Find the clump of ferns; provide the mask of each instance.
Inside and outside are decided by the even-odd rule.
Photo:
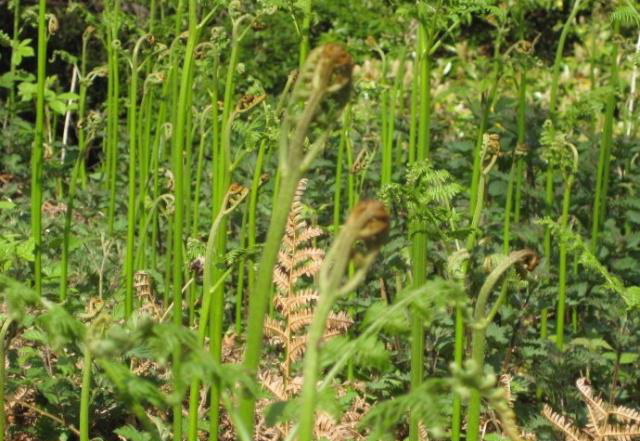
[[[604,402],[600,397],[594,395],[585,378],[579,378],[576,382],[576,386],[586,407],[588,420],[588,424],[583,428],[579,428],[567,417],[556,412],[549,406],[545,404],[542,413],[545,418],[558,430],[562,432],[567,441],[604,441],[608,440],[627,441],[640,437],[640,411],[623,406],[617,406],[613,404]]]
[[[309,244],[323,234],[322,228],[311,226],[303,219],[303,205],[301,200],[307,185],[307,179],[302,179],[297,188],[289,215],[277,262],[273,272],[273,278],[276,288],[274,303],[277,313],[265,320],[265,334],[273,345],[284,348],[284,358],[277,363],[281,371],[276,373],[272,369],[264,370],[260,376],[262,384],[280,401],[287,401],[299,392],[302,385],[301,376],[293,376],[292,369],[295,362],[299,360],[304,353],[307,343],[306,331],[313,318],[315,303],[318,299],[318,291],[307,282],[317,274],[321,267],[325,252]],[[322,339],[344,334],[353,322],[345,312],[330,312]],[[282,434],[286,436],[287,428],[282,427]],[[329,424],[325,419],[323,423],[328,429]]]

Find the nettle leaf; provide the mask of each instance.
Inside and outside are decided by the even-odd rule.
[[[12,62],[14,66],[19,66],[24,58],[34,57],[34,51],[31,45],[31,39],[26,39],[18,42],[13,47],[12,58]]]
[[[115,430],[114,433],[128,440],[133,441],[149,441],[152,439],[150,434],[145,432],[141,432],[129,425],[126,425]]]
[[[640,306],[640,286],[632,286],[626,288],[622,295],[626,303],[629,308],[635,308]]]
[[[33,262],[35,258],[34,256],[35,246],[35,242],[34,238],[30,236],[27,240],[20,243],[16,248],[16,253],[18,257],[29,262]]]

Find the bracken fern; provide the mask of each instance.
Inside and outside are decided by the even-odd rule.
[[[545,404],[542,414],[557,430],[561,431],[567,441],[599,441],[606,440],[627,441],[640,437],[640,411],[623,406],[618,406],[605,402],[599,397],[594,395],[585,378],[579,378],[576,382],[576,386],[587,409],[588,423],[584,428],[580,429],[568,418],[555,412],[551,407]]]

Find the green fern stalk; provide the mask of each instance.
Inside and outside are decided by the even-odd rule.
[[[79,153],[73,168],[67,196],[67,208],[65,212],[65,221],[63,231],[63,245],[60,282],[60,301],[64,301],[67,297],[68,284],[69,250],[71,224],[74,201],[78,180],[82,180],[87,143],[86,144],[85,126],[78,127],[78,139]],[[90,34],[86,30],[83,35],[80,88],[79,105],[79,120],[84,123],[87,89],[88,87],[86,74],[87,54],[87,44]]]
[[[80,402],[79,421],[79,430],[80,434],[79,437],[80,441],[90,441],[89,430],[89,411],[91,387],[91,373],[92,355],[88,345],[85,345],[82,373],[82,378]]]
[[[505,205],[504,213],[503,236],[503,253],[508,255],[510,240],[510,229],[512,213],[513,209],[514,187],[515,176],[517,168],[517,161],[515,153],[510,170],[508,181]]]
[[[560,68],[562,61],[565,41],[571,24],[576,16],[581,0],[575,0],[574,4],[569,16],[562,29],[555,55],[552,73],[552,81],[550,95],[550,105],[549,114],[554,127],[557,122],[557,111],[556,107]],[[554,190],[553,186],[554,176],[554,172],[553,167],[549,166],[547,170],[545,186],[545,199],[546,215],[551,217],[554,195]],[[551,264],[551,239],[549,230],[545,227],[544,240],[544,256],[547,258],[548,272]],[[545,307],[541,312],[541,329],[540,334],[542,340],[546,339],[547,333],[547,316],[548,312]]]
[[[81,63],[80,72],[79,97],[78,106],[78,122],[85,122],[86,114],[87,94],[89,83],[88,85],[87,73],[88,51],[88,41],[94,30],[90,27],[88,27],[83,34],[82,41]],[[78,148],[80,152],[85,151],[86,143],[86,134],[81,126],[77,132],[78,140]],[[80,176],[82,188],[86,190],[87,182],[87,178],[85,165],[85,161],[83,160],[80,166]]]
[[[17,50],[19,42],[20,22],[20,0],[13,0],[12,4],[13,8],[13,24],[12,47],[12,55],[10,61],[10,70],[9,72],[10,78],[15,79],[15,75],[17,67],[15,62],[17,58],[13,56],[13,52]],[[9,118],[12,120],[16,113],[16,94],[15,81],[12,81],[9,91],[9,101],[8,105],[9,113]]]
[[[618,45],[613,43],[610,61],[610,88],[607,96],[605,110],[603,132],[600,145],[596,179],[596,184],[593,208],[591,235],[591,250],[595,255],[597,251],[597,245],[600,228],[604,221],[604,214],[606,210],[606,204],[608,189],[609,174],[611,155],[611,149],[613,141],[613,134],[614,114],[616,106],[616,95],[618,87],[618,69],[617,65]],[[617,34],[619,25],[616,23],[614,29],[614,34]]]
[[[380,95],[380,128],[381,172],[380,186],[382,187],[391,183],[392,156],[392,152],[388,144],[389,120],[389,99],[390,91],[386,80],[388,68],[388,62],[384,53],[380,50],[382,61],[382,66],[380,74],[381,78],[380,83],[381,90]]]
[[[258,151],[249,197],[248,208],[248,219],[247,242],[248,251],[251,255],[248,266],[247,276],[248,282],[248,292],[254,292],[255,287],[254,285],[255,277],[254,260],[253,255],[256,250],[257,220],[257,204],[259,193],[260,183],[263,167],[265,155],[268,147],[268,142],[265,138],[260,144]]]
[[[513,252],[492,271],[485,281],[478,295],[476,302],[474,313],[474,329],[472,339],[472,358],[475,363],[474,369],[478,369],[479,373],[483,371],[485,352],[486,329],[493,319],[506,297],[507,289],[502,289],[500,295],[488,314],[486,308],[490,294],[492,293],[494,287],[509,268],[513,267],[517,263],[534,256],[533,252],[527,249]],[[472,389],[471,394],[467,422],[467,441],[478,441],[479,438],[481,397],[479,389]]]
[[[5,341],[7,332],[13,320],[10,318],[6,318],[0,330],[0,441],[5,441],[6,426],[5,403],[5,398],[6,366]]]
[[[134,48],[131,63],[132,74],[130,80],[128,118],[129,128],[129,162],[127,218],[127,244],[125,266],[125,320],[128,320],[133,311],[133,281],[135,268],[134,263],[134,248],[136,217],[136,165],[137,135],[136,131],[137,127],[137,95],[138,73],[138,55],[143,42],[146,40],[147,36],[142,36],[137,41]]]
[[[109,77],[112,83],[111,94],[108,98],[108,110],[107,157],[107,166],[106,175],[109,200],[107,219],[109,234],[113,234],[113,230],[115,215],[116,183],[118,148],[119,106],[119,98],[120,94],[119,89],[119,60],[118,51],[120,46],[118,38],[119,24],[118,18],[120,13],[120,0],[114,0],[111,12],[111,26],[107,43],[110,56],[109,68]]]
[[[189,0],[189,35],[182,68],[175,127],[172,150],[173,154],[175,210],[174,215],[173,242],[173,315],[174,325],[182,326],[182,312],[183,230],[184,195],[183,186],[183,155],[185,138],[184,133],[186,122],[186,112],[190,110],[186,108],[191,87],[189,82],[193,61],[193,54],[198,36],[196,26],[196,0]],[[179,401],[173,407],[173,438],[179,441],[182,437],[182,406]],[[176,347],[173,356],[173,376],[176,382],[180,376],[181,366],[180,360],[181,356],[180,347]]]
[[[231,51],[227,68],[223,104],[221,139],[218,155],[214,157],[217,165],[215,184],[214,206],[217,210],[216,215],[224,210],[223,199],[229,187],[231,178],[231,154],[230,150],[231,142],[230,137],[233,115],[231,111],[233,98],[235,90],[235,76],[241,42],[246,31],[241,26],[248,16],[242,16],[234,19],[232,24]],[[223,286],[219,286],[215,291],[211,311],[210,342],[210,350],[215,360],[219,362],[221,358],[222,330],[222,322],[224,309]],[[211,389],[210,408],[210,419],[209,440],[214,441],[218,440],[219,414],[219,407],[221,391],[219,380],[214,378]],[[227,221],[223,219],[220,227],[221,231],[216,240],[216,251],[219,256],[224,255],[227,243]],[[216,266],[214,270],[214,278],[220,278],[222,271]]]
[[[425,23],[420,21],[418,31],[418,60],[420,64],[419,71],[420,76],[418,126],[418,134],[415,157],[415,161],[421,161],[429,157],[430,145],[431,117],[431,71],[432,65],[431,54],[432,36]],[[423,381],[424,341],[424,332],[422,316],[418,310],[413,310],[411,317],[411,390],[417,389]],[[411,251],[413,286],[418,287],[426,282],[427,248],[427,240],[424,224],[414,220],[411,228],[412,244]],[[419,425],[420,415],[413,412],[410,416],[409,435],[409,441],[419,441]]]
[[[160,101],[157,116],[154,127],[154,137],[152,145],[151,159],[152,179],[152,199],[155,200],[159,198],[160,184],[160,171],[161,155],[161,149],[164,153],[165,147],[165,136],[164,125],[166,121],[167,105],[167,101],[169,94],[169,90],[170,82],[165,79],[161,92]],[[157,256],[158,248],[159,221],[157,213],[153,212],[151,215],[152,228],[151,237],[151,268],[155,270],[158,268],[158,260]],[[166,243],[172,243],[168,239]],[[166,295],[169,289],[165,289]],[[170,286],[167,283],[166,287]]]
[[[566,241],[561,241],[559,247],[559,259],[558,304],[556,314],[557,325],[556,326],[556,345],[559,350],[563,350],[564,334],[564,324],[566,296],[567,264],[567,245]],[[567,228],[572,186],[574,181],[574,177],[578,168],[578,154],[576,148],[568,143],[565,147],[571,151],[573,160],[571,170],[565,173],[565,179],[563,199],[562,212],[559,225],[562,230]]]
[[[367,227],[370,222],[385,219],[386,225],[384,229],[388,228],[388,217],[382,204],[376,201],[366,201],[359,204],[351,214],[326,255],[319,273],[318,282],[318,298],[311,324],[308,331],[306,349],[303,364],[303,384],[301,392],[301,408],[298,441],[312,441],[319,369],[319,349],[332,308],[338,298],[352,291],[363,281],[368,269],[377,255],[378,247],[374,247],[367,250],[367,254],[363,257],[363,263],[354,276],[349,278],[347,282],[343,284],[343,279],[350,259],[353,245]]]
[[[245,370],[252,376],[256,375],[261,353],[264,330],[263,325],[272,283],[272,271],[277,259],[278,252],[292,202],[299,180],[323,147],[328,135],[330,125],[346,102],[351,82],[351,57],[339,45],[329,44],[315,49],[307,58],[292,92],[282,127],[279,154],[279,166],[281,181],[276,202],[274,206],[265,244],[258,267],[255,284],[255,292],[250,292],[247,341],[244,363]],[[255,404],[255,398],[248,391],[244,391],[240,404],[240,420],[249,433],[253,434]],[[312,123],[321,124],[322,134],[305,151],[303,147]],[[328,115],[321,108],[323,101],[328,99],[337,95],[337,101]]]
[[[522,199],[522,188],[524,177],[524,170],[526,150],[525,128],[526,118],[526,97],[527,75],[526,67],[523,66],[520,75],[520,80],[518,86],[517,134],[516,155],[516,175],[515,194],[514,221],[517,225],[521,220]]]
[[[307,57],[309,51],[310,45],[310,30],[312,15],[312,0],[302,0],[300,5],[303,13],[303,17],[302,26],[300,30],[301,38],[299,49],[299,68],[302,68]]]
[[[34,242],[34,276],[35,290],[39,297],[42,293],[42,235],[41,231],[42,181],[43,145],[44,129],[44,102],[46,71],[46,47],[47,43],[45,15],[46,9],[46,0],[39,0],[38,21],[37,79],[36,122],[34,144],[31,157],[31,232]]]

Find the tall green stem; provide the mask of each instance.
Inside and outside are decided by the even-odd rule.
[[[41,223],[42,189],[43,138],[44,134],[44,103],[46,68],[46,25],[45,18],[46,0],[39,0],[38,19],[38,45],[36,117],[35,138],[31,158],[31,232],[34,242],[34,274],[35,290],[38,295],[42,295],[42,246]]]
[[[80,403],[79,421],[80,441],[90,441],[89,430],[89,410],[91,386],[91,373],[92,355],[87,344],[84,350],[84,356],[82,372],[82,379]]]
[[[5,387],[6,375],[5,368],[6,370],[5,351],[5,340],[8,329],[12,322],[12,319],[6,318],[0,331],[0,441],[4,441],[5,439],[6,426],[5,403]]]
[[[415,158],[417,162],[427,159],[429,155],[430,145],[431,117],[431,49],[432,39],[424,22],[420,22],[418,30],[418,49],[420,68],[420,93],[418,123],[418,135]],[[424,348],[424,332],[422,316],[418,310],[414,309],[411,316],[411,390],[415,390],[422,384],[423,378]],[[411,234],[412,238],[412,264],[413,286],[418,287],[426,282],[427,248],[427,240],[424,222],[412,220]],[[419,421],[421,416],[413,411],[410,416],[409,441],[417,441],[419,437]]]
[[[214,206],[216,215],[224,210],[223,200],[231,182],[231,125],[233,121],[234,115],[231,111],[235,89],[235,75],[241,40],[244,33],[241,27],[246,16],[242,16],[234,20],[232,28],[231,52],[227,69],[224,94],[222,122],[219,149],[215,158],[217,168],[216,173],[214,193]],[[224,307],[224,291],[222,285],[215,289],[211,311],[210,338],[210,351],[215,361],[220,361],[221,357],[222,332],[223,328],[222,324]],[[209,437],[210,441],[218,440],[219,416],[219,406],[221,394],[221,387],[218,379],[212,381],[210,404],[210,422]],[[226,250],[227,240],[227,221],[223,219],[220,227],[221,232],[216,239],[216,250],[218,255],[222,256]],[[220,278],[222,270],[216,266],[214,270],[214,278]]]
[[[13,24],[12,47],[12,54],[10,62],[10,77],[12,80],[9,93],[9,113],[10,118],[14,118],[16,111],[16,100],[15,75],[17,66],[16,63],[16,57],[13,56],[13,52],[17,51],[19,42],[20,20],[20,0],[13,0]]]
[[[526,111],[526,97],[527,75],[526,67],[523,65],[520,77],[518,99],[517,124],[517,141],[515,154],[516,156],[516,172],[514,221],[517,225],[520,221],[522,205],[522,188],[524,177],[524,161],[527,151],[525,135]]]
[[[312,321],[309,328],[303,365],[303,384],[301,394],[301,405],[298,441],[311,441],[314,423],[319,367],[319,351],[327,320],[334,304],[338,298],[354,290],[364,279],[368,268],[377,254],[377,248],[370,248],[364,257],[362,266],[353,277],[349,277],[346,283],[342,284],[346,269],[351,258],[351,250],[354,243],[359,237],[360,233],[370,221],[374,219],[386,224],[385,231],[388,226],[388,217],[381,202],[373,201],[365,201],[351,213],[346,223],[333,243],[324,260],[318,276],[318,302],[314,311]]]
[[[601,140],[597,169],[595,194],[594,198],[591,235],[591,252],[595,255],[597,251],[597,245],[600,227],[603,223],[606,210],[611,153],[611,149],[613,142],[614,114],[616,106],[616,95],[618,87],[618,66],[617,68],[618,45],[614,44],[612,50],[610,62],[611,75],[610,80],[610,88],[607,97],[605,109],[603,132]],[[618,33],[618,24],[615,25],[614,33]]]
[[[129,96],[128,122],[129,126],[129,162],[127,220],[127,245],[125,265],[125,320],[128,320],[133,311],[133,281],[135,268],[134,261],[134,246],[136,215],[136,179],[137,119],[138,54],[142,44],[147,36],[142,36],[136,43],[133,53],[131,64],[132,73],[131,74]]]
[[[304,64],[306,58],[309,51],[310,43],[310,37],[309,39],[312,11],[312,0],[303,0],[302,5],[303,15],[303,19],[302,26],[300,30],[301,34],[301,38],[299,50],[299,66],[301,69]]]
[[[110,35],[108,42],[109,46],[108,50],[111,55],[110,69],[110,77],[112,84],[111,96],[109,96],[108,115],[108,120],[107,153],[108,157],[107,164],[107,177],[109,193],[108,220],[108,227],[111,235],[113,231],[115,212],[116,184],[118,148],[119,106],[119,71],[118,52],[120,45],[118,38],[119,24],[118,18],[120,11],[120,0],[114,0],[114,5],[112,11]]]
[[[559,350],[563,350],[564,334],[564,324],[566,296],[567,262],[567,241],[560,241],[559,259],[558,304],[556,314],[557,323],[556,328],[556,345]],[[573,145],[566,143],[565,148],[569,150],[573,160],[571,168],[569,172],[565,172],[565,184],[563,198],[562,213],[559,224],[560,228],[564,230],[567,226],[569,213],[571,192],[575,174],[578,168],[578,155],[577,150]]]
[[[263,325],[272,283],[272,273],[277,257],[294,194],[300,179],[324,146],[330,130],[330,125],[346,102],[347,95],[345,88],[350,85],[352,64],[350,55],[337,44],[329,44],[315,49],[307,58],[292,92],[286,114],[282,122],[279,156],[279,167],[281,183],[274,206],[265,244],[259,263],[255,284],[255,292],[250,292],[247,337],[247,348],[245,353],[244,368],[251,375],[255,377],[260,359],[264,329]],[[245,389],[239,407],[241,421],[251,435],[253,433],[255,405],[255,398]],[[303,148],[312,123],[324,125],[317,128],[321,134],[314,140],[306,150]],[[320,108],[323,100],[332,99],[332,94],[339,99],[327,110]],[[322,122],[315,119],[319,112],[325,113]]]
[[[196,0],[189,0],[189,35],[182,69],[175,128],[173,135],[173,154],[175,205],[173,236],[173,309],[174,325],[182,326],[182,311],[183,231],[184,192],[183,187],[183,155],[185,138],[184,134],[186,122],[186,106],[191,88],[189,82],[193,61],[193,53],[197,42],[198,34],[196,28]],[[175,403],[173,410],[173,438],[179,441],[182,437],[182,403]],[[173,375],[175,380],[179,379],[181,367],[180,363],[181,353],[180,348],[176,347],[173,356]]]
[[[475,323],[472,340],[472,358],[475,363],[478,370],[482,373],[484,364],[486,328],[490,324],[506,297],[507,289],[503,288],[497,300],[488,314],[486,308],[489,297],[492,292],[494,287],[505,272],[515,264],[533,256],[533,252],[527,249],[513,252],[490,273],[480,291],[476,303],[474,313],[474,319]],[[478,441],[479,437],[480,400],[481,398],[479,390],[472,390],[470,400],[467,422],[468,427],[466,441]]]
[[[552,80],[550,95],[550,105],[549,114],[555,130],[557,122],[557,94],[558,90],[560,69],[563,55],[564,46],[569,29],[578,11],[581,0],[575,0],[573,7],[568,18],[563,27],[556,50],[553,67]],[[554,172],[553,167],[549,165],[546,176],[545,189],[545,208],[547,216],[551,216],[554,196]],[[547,260],[547,270],[550,271],[551,259],[551,237],[549,228],[545,226],[544,239],[544,255]],[[541,313],[541,338],[545,340],[547,333],[546,325],[547,323],[547,310],[545,307]]]
[[[249,198],[248,207],[248,220],[247,243],[248,249],[251,254],[248,266],[248,292],[254,292],[254,281],[255,277],[254,260],[253,256],[256,250],[257,218],[257,203],[264,159],[267,148],[267,141],[265,138],[261,143],[258,151]]]

